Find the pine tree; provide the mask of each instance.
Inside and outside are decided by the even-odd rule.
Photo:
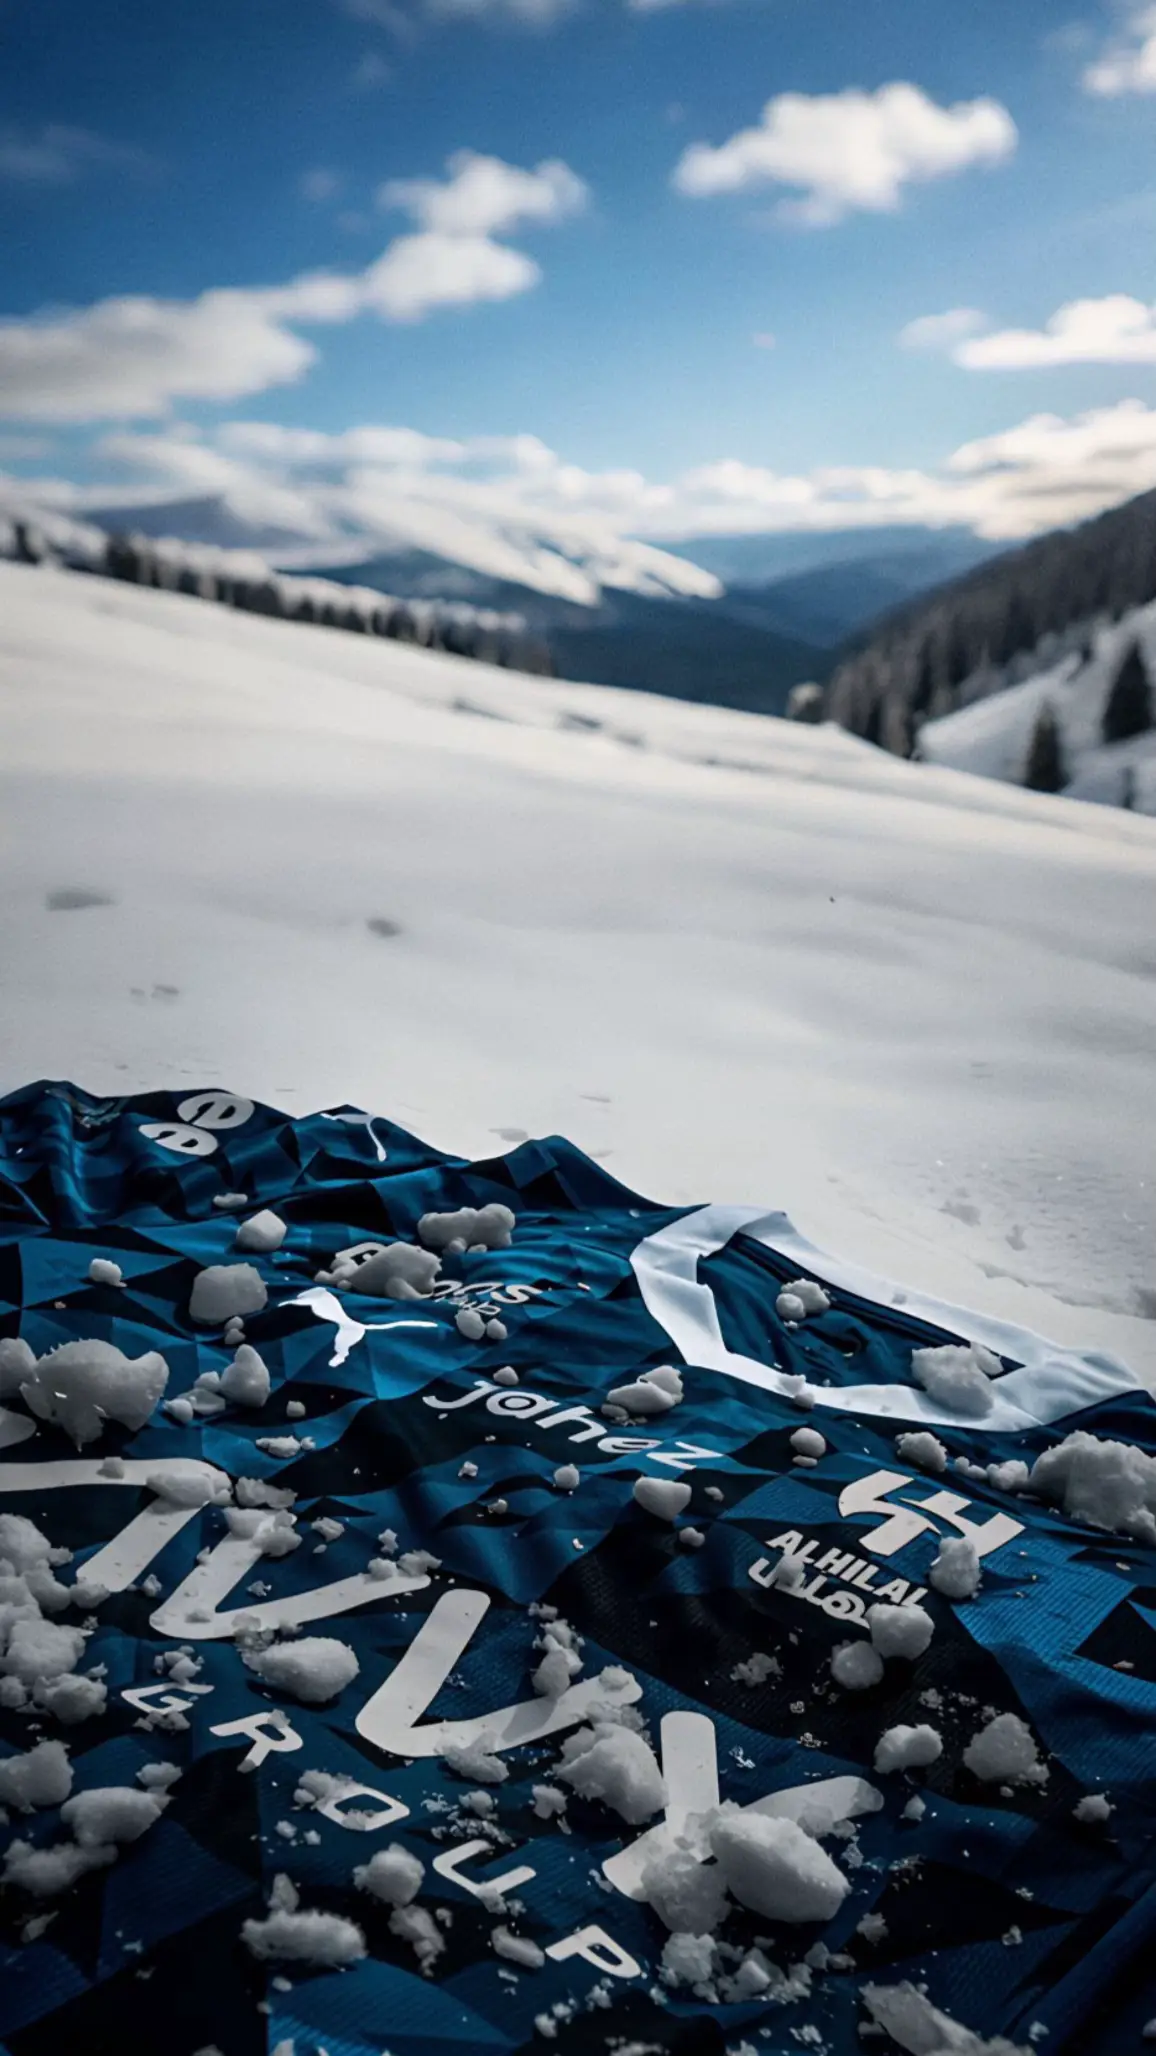
[[[1068,782],[1068,774],[1064,763],[1059,729],[1051,703],[1045,700],[1041,705],[1030,743],[1023,783],[1028,790],[1058,794]]]
[[[1104,743],[1114,743],[1148,731],[1153,725],[1152,690],[1147,670],[1139,644],[1132,641],[1120,665],[1105,702],[1101,723],[1102,735]]]

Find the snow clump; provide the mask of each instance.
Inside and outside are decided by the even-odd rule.
[[[811,1428],[803,1427],[793,1432],[790,1438],[791,1446],[797,1455],[810,1459],[817,1460],[827,1453],[827,1441],[818,1431]]]
[[[1030,1491],[1061,1507],[1065,1514],[1094,1526],[1151,1543],[1156,1541],[1156,1458],[1125,1442],[1101,1439],[1079,1430],[1035,1459],[1028,1482]]]
[[[928,1724],[908,1725],[900,1724],[885,1731],[877,1743],[874,1755],[874,1767],[877,1772],[886,1773],[904,1769],[925,1768],[937,1761],[942,1753],[942,1738],[938,1731]]]
[[[101,1847],[110,1843],[119,1845],[135,1842],[159,1819],[168,1802],[167,1795],[129,1786],[110,1786],[86,1790],[66,1800],[61,1809],[61,1821],[71,1829],[77,1844],[86,1849]]]
[[[68,1798],[72,1785],[73,1772],[66,1747],[60,1741],[41,1741],[28,1751],[0,1760],[0,1807],[9,1807],[27,1813],[35,1808],[58,1805]]]
[[[912,1354],[912,1370],[916,1381],[938,1405],[961,1416],[979,1418],[990,1412],[994,1402],[989,1381],[1001,1375],[1003,1367],[999,1358],[980,1343],[916,1349]]]
[[[121,1267],[112,1260],[103,1258],[92,1258],[87,1273],[90,1282],[113,1287],[124,1287],[123,1273]]]
[[[432,1289],[440,1270],[440,1260],[436,1255],[403,1242],[395,1242],[384,1246],[362,1261],[342,1255],[336,1257],[331,1271],[318,1273],[318,1282],[367,1296],[409,1300],[422,1297]]]
[[[305,1637],[259,1649],[247,1649],[242,1652],[244,1662],[268,1685],[288,1693],[304,1704],[319,1705],[336,1698],[359,1673],[360,1665],[352,1647],[337,1639],[325,1637]]]
[[[634,1483],[632,1494],[633,1500],[647,1512],[661,1519],[672,1523],[690,1502],[693,1488],[687,1483],[641,1475]]]
[[[680,1372],[674,1366],[660,1366],[641,1374],[637,1380],[609,1391],[606,1396],[606,1403],[620,1408],[628,1414],[647,1417],[665,1413],[683,1400],[684,1390]]]
[[[592,1725],[582,1727],[566,1739],[556,1775],[584,1798],[601,1800],[634,1827],[649,1819],[666,1804],[666,1786],[652,1748],[641,1734],[610,1719],[595,1719]]]
[[[949,1456],[946,1447],[935,1435],[928,1431],[916,1431],[900,1434],[896,1440],[896,1451],[901,1460],[936,1474],[944,1473]]]
[[[950,1599],[960,1600],[974,1596],[981,1581],[980,1559],[975,1544],[965,1537],[943,1539],[929,1573],[930,1583],[934,1589]]]
[[[259,1353],[248,1344],[242,1344],[236,1351],[233,1361],[221,1375],[220,1388],[226,1397],[235,1403],[255,1408],[262,1407],[268,1400],[271,1388],[270,1373]]]
[[[892,1605],[887,1603],[877,1603],[868,1609],[867,1620],[873,1646],[884,1659],[899,1658],[914,1660],[926,1652],[934,1632],[934,1622],[931,1616],[917,1604]]]
[[[782,1319],[796,1322],[801,1321],[809,1315],[820,1314],[830,1309],[831,1302],[829,1295],[815,1280],[800,1278],[782,1286],[776,1301],[776,1310]]]
[[[236,1232],[235,1247],[240,1250],[254,1253],[271,1254],[280,1248],[287,1233],[287,1224],[271,1210],[264,1209],[239,1224]]]
[[[796,1923],[830,1920],[851,1890],[850,1883],[814,1837],[791,1819],[747,1811],[728,1812],[723,1808],[710,1831],[710,1845],[731,1895],[742,1905],[768,1919]]]
[[[242,1938],[252,1954],[260,1960],[298,1961],[325,1967],[340,1967],[361,1960],[368,1954],[363,1931],[349,1919],[315,1910],[299,1911],[299,1893],[285,1873],[275,1878],[270,1899],[270,1914],[264,1921],[246,1920],[242,1928]]]
[[[399,1843],[392,1843],[384,1849],[377,1851],[367,1863],[353,1869],[353,1881],[357,1888],[368,1893],[384,1904],[397,1908],[408,1904],[418,1895],[424,1876],[424,1864]]]
[[[98,1439],[109,1419],[135,1431],[144,1426],[165,1390],[170,1372],[164,1358],[154,1351],[131,1360],[113,1344],[95,1339],[69,1341],[37,1360],[26,1343],[0,1343],[0,1395],[18,1393],[38,1419],[60,1425],[78,1447]]]
[[[878,1684],[884,1675],[883,1659],[870,1642],[856,1641],[841,1644],[833,1651],[830,1661],[832,1677],[844,1690],[866,1690]]]
[[[516,1222],[515,1214],[505,1205],[491,1201],[478,1210],[468,1206],[455,1211],[425,1213],[418,1222],[418,1236],[428,1249],[446,1251],[456,1244],[460,1249],[479,1248],[499,1251],[510,1246]]]
[[[1027,1725],[1022,1718],[1012,1713],[1005,1713],[995,1717],[979,1730],[963,1753],[963,1764],[984,1782],[1010,1784],[1043,1784],[1048,1778],[1048,1768],[1040,1761],[1036,1743]]]
[[[199,1325],[214,1327],[222,1325],[233,1317],[242,1317],[262,1310],[267,1302],[267,1291],[261,1275],[252,1264],[239,1263],[209,1266],[201,1270],[194,1281],[189,1308],[190,1318]]]

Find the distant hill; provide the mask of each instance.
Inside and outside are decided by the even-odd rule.
[[[1096,628],[1156,599],[1156,492],[1149,492],[1073,529],[1058,530],[998,556],[927,596],[906,604],[862,635],[833,671],[826,690],[826,713],[841,725],[898,754],[911,755],[923,725],[1017,683],[1071,655],[1089,657]]]
[[[662,693],[667,696],[776,714],[784,712],[792,685],[826,670],[831,652],[767,618],[740,594],[709,601],[657,598],[605,588],[599,606],[582,606],[506,581],[494,580],[415,550],[325,570],[329,578],[406,597],[464,598],[476,604],[522,615],[528,627],[548,643],[559,677]]]
[[[728,587],[763,587],[813,572],[831,572],[837,567],[861,567],[904,588],[902,597],[956,577],[999,552],[999,546],[983,540],[964,527],[940,529],[892,525],[866,529],[699,536],[663,545],[670,552],[687,558],[719,577]]]

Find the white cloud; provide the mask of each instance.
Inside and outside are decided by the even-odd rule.
[[[79,422],[115,416],[145,416],[165,411],[174,399],[232,400],[300,377],[314,360],[314,347],[284,326],[259,293],[214,290],[186,303],[141,297],[109,299],[90,308],[53,317],[0,321],[0,411],[9,419]]]
[[[953,352],[956,361],[968,369],[1023,369],[1083,363],[1156,363],[1156,309],[1124,294],[1067,303],[1053,314],[1042,331],[1008,329],[961,342]]]
[[[415,322],[437,308],[504,300],[532,288],[541,278],[540,266],[524,253],[483,236],[452,236],[431,232],[398,238],[365,275],[366,302],[387,318],[397,322]]]
[[[0,179],[27,185],[70,185],[90,169],[108,169],[132,172],[147,172],[155,167],[152,158],[135,146],[116,143],[84,129],[59,125],[48,125],[34,131],[0,127]]]
[[[871,528],[884,524],[969,525],[991,540],[1014,542],[1046,529],[1083,519],[1156,484],[1156,409],[1133,400],[1071,418],[1037,414],[1006,431],[960,446],[932,470],[832,465],[793,475],[731,457],[656,482],[628,468],[591,474],[528,435],[443,439],[398,426],[366,425],[336,436],[264,422],[230,423],[211,433],[170,425],[155,435],[112,435],[96,445],[92,458],[130,469],[138,483],[84,487],[43,480],[34,488],[44,503],[83,513],[86,507],[220,494],[233,521],[297,538],[295,562],[349,562],[381,550],[420,547],[478,570],[583,602],[608,583],[642,591],[712,591],[705,574],[673,564],[662,544],[694,535]]]
[[[589,195],[586,186],[561,160],[544,161],[529,171],[498,159],[463,149],[447,161],[447,180],[417,179],[389,181],[379,189],[378,205],[408,211],[422,229],[448,236],[487,236],[507,232],[523,222],[554,223],[583,210]]]
[[[687,149],[674,170],[675,189],[698,198],[771,183],[801,188],[803,198],[780,203],[779,215],[809,227],[831,226],[853,210],[892,211],[898,207],[905,186],[1004,161],[1015,149],[1018,131],[1004,106],[989,97],[942,108],[912,83],[895,82],[870,93],[853,88],[830,96],[780,95],[765,104],[759,126],[738,132],[717,149],[699,142]]]
[[[1156,5],[1147,4],[1133,9],[1125,34],[1110,43],[1101,56],[1084,70],[1083,83],[1086,90],[1096,96],[1108,97],[1156,93]]]
[[[375,262],[358,274],[312,273],[279,287],[211,290],[190,301],[166,301],[144,296],[109,299],[86,309],[0,320],[0,419],[75,422],[157,415],[179,400],[232,400],[299,379],[317,358],[315,346],[296,332],[296,326],[346,322],[367,310],[390,322],[415,322],[436,309],[505,300],[532,288],[542,276],[538,264],[523,252],[467,227],[471,221],[504,228],[519,221],[556,222],[585,204],[586,187],[565,165],[553,161],[530,171],[464,152],[450,160],[448,181],[405,181],[405,204],[429,227],[395,239]]]
[[[959,307],[936,314],[919,317],[909,322],[899,331],[897,339],[901,346],[908,349],[933,351],[946,350],[986,326],[986,317],[979,309]]]
[[[299,192],[304,199],[316,205],[335,198],[342,186],[341,174],[327,167],[317,167],[304,172],[299,181]]]

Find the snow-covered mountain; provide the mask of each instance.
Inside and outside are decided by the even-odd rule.
[[[1105,740],[1114,725],[1105,715],[1123,664],[1136,651],[1149,681],[1156,679],[1156,603],[1125,611],[1117,622],[1089,628],[1074,648],[1023,678],[921,727],[917,753],[925,761],[1023,786],[1031,774],[1033,747],[1042,720],[1054,719],[1057,751],[1053,784],[1070,796],[1156,816],[1156,691],[1149,685],[1152,726],[1118,740]]]
[[[484,519],[463,513],[450,525],[441,509],[436,522],[420,501],[399,497],[393,522],[382,512],[371,529],[337,520],[326,534],[269,521],[267,512],[232,491],[194,497],[123,501],[87,508],[85,517],[103,528],[262,552],[283,569],[325,569],[338,564],[355,571],[367,563],[424,552],[490,580],[514,584],[582,606],[596,606],[607,589],[660,598],[714,599],[723,591],[721,580],[694,562],[652,544],[618,535],[611,524],[569,523],[555,512],[510,505],[503,519],[489,506]]]
[[[105,1093],[219,1082],[296,1110],[347,1101],[388,1112],[443,1146],[486,1155],[529,1133],[567,1132],[624,1180],[677,1204],[726,1198],[786,1207],[815,1240],[896,1279],[1080,1344],[1113,1350],[1156,1379],[1151,1063],[1156,1017],[1149,939],[1156,894],[1156,827],[1145,819],[898,760],[840,731],[515,673],[390,642],[240,613],[188,597],[55,570],[0,564],[0,821],[9,846],[0,916],[0,1087],[48,1073]]]

